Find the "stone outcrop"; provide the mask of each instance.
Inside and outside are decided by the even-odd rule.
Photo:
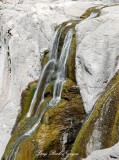
[[[77,43],[76,64],[76,74],[78,85],[80,86],[82,98],[83,98],[84,105],[87,112],[91,111],[96,101],[99,96],[104,90],[107,84],[110,80],[115,74],[119,68],[119,51],[118,53],[119,47],[118,48],[119,38],[118,32],[119,24],[119,10],[118,12],[119,7],[118,5],[112,6],[108,6],[103,8],[102,7],[100,16],[94,19],[88,19],[78,24],[76,29],[77,31]]]

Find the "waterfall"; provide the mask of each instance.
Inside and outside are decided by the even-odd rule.
[[[73,31],[74,30],[70,29],[67,34],[65,38],[64,43],[60,57],[60,58],[58,62],[58,68],[56,74],[56,79],[54,83],[53,99],[50,101],[49,106],[51,106],[52,107],[57,105],[57,104],[61,99],[62,86],[65,81],[66,77],[66,64],[68,56],[69,56],[72,39]]]
[[[10,148],[8,153],[6,157],[6,160],[15,160],[19,151],[20,145],[25,139],[32,135],[39,125],[44,114],[50,107],[54,107],[55,106],[60,102],[61,98],[62,87],[64,82],[66,81],[66,64],[70,51],[72,41],[73,33],[73,29],[69,29],[65,37],[64,42],[59,59],[57,57],[58,48],[60,37],[62,32],[62,28],[59,28],[56,32],[54,36],[54,39],[52,45],[51,53],[49,59],[47,63],[43,69],[41,73],[37,87],[28,112],[27,117],[29,117],[29,122],[31,122],[27,124],[26,127],[25,133],[23,133],[15,140]],[[53,74],[55,74],[55,80],[53,84],[53,96],[49,103],[47,103],[40,114],[39,116],[39,113],[40,107],[42,102],[43,102],[45,90],[46,90],[48,83],[50,83]],[[32,115],[33,113],[33,118],[31,117]],[[35,115],[34,113],[35,111]]]
[[[42,117],[47,109],[52,106],[57,105],[58,102],[60,102],[56,100],[59,99],[61,99],[62,86],[63,82],[67,79],[65,79],[66,77],[64,76],[66,76],[65,72],[67,59],[70,52],[70,49],[72,40],[73,30],[71,30],[73,29],[69,30],[66,36],[63,47],[61,54],[60,59],[57,65],[58,67],[58,69],[55,83],[54,84],[53,98],[51,100],[46,106],[41,113],[40,117],[39,118],[36,122],[34,126],[27,132],[23,135],[27,136],[31,135],[35,129],[36,129],[40,122]],[[39,84],[38,86],[38,87],[40,91]],[[49,63],[51,60],[47,63],[49,64]],[[47,64],[46,65],[47,67]],[[46,73],[47,75],[47,72]],[[42,74],[41,75],[42,77]],[[56,103],[53,103],[54,102]]]
[[[47,83],[49,82],[52,75],[55,69],[55,64],[57,61],[57,53],[59,42],[60,37],[62,32],[62,28],[60,31],[60,26],[56,31],[54,35],[53,40],[51,46],[51,52],[48,63],[47,63],[42,72],[39,79],[38,85],[33,98],[31,103],[30,108],[28,112],[27,117],[30,117],[32,114],[34,107],[38,105],[38,106],[37,113],[41,105],[44,100],[44,94],[47,87]]]
[[[73,33],[73,29],[69,29],[75,27],[76,23],[80,23],[78,22],[83,20],[80,19],[79,21],[75,21],[74,24],[70,21],[61,25],[56,31],[54,35],[53,40],[51,46],[51,50],[48,62],[47,63],[44,67],[39,78],[38,84],[28,112],[25,118],[27,118],[28,122],[22,127],[23,131],[22,130],[18,133],[17,137],[13,142],[7,151],[4,160],[16,160],[20,147],[21,143],[33,134],[34,132],[38,127],[44,114],[49,108],[54,107],[59,103],[61,99],[62,87],[67,78],[66,73],[66,66],[67,60],[69,55],[72,42]],[[41,105],[44,101],[44,96],[47,86],[52,82],[52,78],[54,74],[55,79],[53,82],[53,96],[51,100],[47,103],[43,109],[42,110]],[[64,41],[60,52],[59,54],[60,39],[65,29],[66,29]],[[99,13],[95,12],[92,11],[88,18],[86,19],[89,19],[97,17]]]
[[[54,35],[53,40],[51,44],[51,53],[49,59],[57,59],[57,53],[59,44],[59,40],[62,32],[62,28],[60,26],[56,31]]]
[[[87,18],[83,18],[78,20],[71,20],[67,22],[65,22],[61,25],[59,27],[56,31],[54,35],[50,50],[51,50],[47,64],[44,67],[40,75],[37,87],[28,112],[25,118],[21,120],[18,124],[18,128],[19,134],[17,131],[13,136],[10,142],[10,147],[8,144],[8,147],[3,158],[3,160],[16,160],[20,149],[21,144],[34,133],[40,124],[43,116],[48,109],[54,107],[60,102],[63,85],[66,80],[67,77],[66,72],[66,65],[67,61],[70,51],[72,43],[73,33],[73,29],[69,28],[74,28],[76,24],[84,20],[85,19],[89,19],[97,17],[100,13],[100,11],[95,11],[95,9],[93,10]],[[44,95],[46,91],[47,87],[51,82],[53,83],[53,95],[51,100],[45,104],[44,108],[42,108],[42,104],[45,100]],[[64,135],[63,140],[63,146],[62,151],[64,151],[65,139],[67,135]],[[19,130],[19,128],[24,121],[26,122],[24,126],[23,126]],[[52,80],[53,76],[54,77],[53,82]],[[63,39],[62,37],[63,34]]]

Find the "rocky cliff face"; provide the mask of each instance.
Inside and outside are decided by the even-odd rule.
[[[57,107],[50,110],[44,115],[41,125],[38,130],[32,137],[24,142],[17,158],[19,160],[24,159],[31,160],[38,155],[38,158],[44,158],[39,154],[40,150],[49,153],[44,157],[47,159],[58,158],[54,155],[48,157],[50,151],[63,152],[63,157],[59,154],[59,159],[66,157],[70,152],[73,154],[77,152],[79,157],[72,156],[77,160],[81,158],[91,159],[96,159],[98,154],[98,159],[100,160],[108,158],[119,158],[118,147],[119,134],[118,127],[119,122],[118,115],[118,86],[119,52],[119,35],[118,31],[119,25],[119,6],[117,5],[118,1],[52,1],[26,1],[8,1],[10,0],[1,2],[0,20],[0,138],[0,156],[2,156],[7,144],[19,110],[23,106],[22,111],[19,115],[24,116],[28,110],[32,98],[34,93],[34,84],[36,86],[37,82],[31,84],[28,89],[30,93],[23,91],[30,82],[37,81],[42,69],[41,63],[42,59],[45,61],[47,52],[51,47],[51,40],[53,36],[55,28],[61,23],[71,19],[79,20],[80,16],[87,19],[76,25],[76,41],[72,49],[75,55],[76,52],[76,65],[73,64],[75,56],[69,58],[68,67],[69,80],[64,86],[62,94],[62,100]],[[83,15],[84,12],[89,8],[97,5],[100,12],[99,17],[93,19],[90,17],[90,10]],[[51,87],[45,94],[47,100],[51,98],[52,94]],[[89,114],[92,113],[84,124],[80,132],[79,132],[80,128],[86,117],[86,113]],[[14,134],[20,130],[14,129],[13,132],[13,141],[14,139]],[[35,146],[35,151],[30,156],[29,154],[33,149]],[[24,154],[23,153],[26,146],[29,146]],[[76,66],[76,82],[74,76]],[[15,128],[18,124],[19,118],[18,116]],[[77,84],[81,91],[77,91]],[[79,134],[75,142],[74,141],[78,133]],[[103,7],[105,3],[109,5],[107,6]],[[21,92],[22,94],[22,105],[21,102]],[[74,142],[74,148],[71,147]],[[73,65],[73,69],[69,67]],[[88,154],[92,154],[88,158]],[[114,76],[117,71],[117,74],[114,78]],[[84,144],[84,139],[87,139]],[[113,147],[109,149],[104,148]],[[105,135],[109,133],[107,137]]]
[[[77,68],[77,80],[80,87],[82,96],[84,101],[84,105],[87,112],[91,110],[99,95],[104,89],[107,84],[119,69],[119,58],[118,60],[119,54],[118,49],[119,49],[117,44],[119,43],[118,34],[119,23],[118,14],[119,16],[118,6],[111,6],[101,9],[101,14],[98,18],[94,19],[88,20],[83,21],[81,24],[77,25],[77,43],[78,43],[76,60]]]

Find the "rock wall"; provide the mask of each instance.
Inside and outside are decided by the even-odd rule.
[[[119,68],[119,51],[118,53],[119,47],[118,45],[119,41],[118,29],[119,27],[119,10],[118,12],[119,7],[118,6],[114,6],[112,7],[108,7],[104,8],[101,10],[101,14],[98,18],[85,20],[77,25],[77,41],[78,45],[77,48],[76,65],[76,69],[77,81],[80,87],[82,96],[83,98],[85,108],[87,112],[91,111],[97,99],[104,89],[107,84],[117,71]]]
[[[98,157],[99,160],[108,159],[119,159],[119,143],[115,144],[113,147],[106,149],[100,150],[92,152],[92,154],[85,159],[87,160],[96,160]]]

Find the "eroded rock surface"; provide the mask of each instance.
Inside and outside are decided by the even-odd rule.
[[[77,26],[77,41],[78,45],[77,48],[76,65],[76,69],[77,81],[80,87],[82,96],[84,103],[85,108],[87,112],[91,111],[97,99],[104,89],[107,84],[117,71],[119,68],[119,51],[118,53],[119,47],[118,45],[119,41],[119,36],[118,32],[119,24],[119,6],[114,6],[110,7],[107,7],[101,10],[101,15],[98,17],[94,19],[89,19],[84,21],[78,25]]]
[[[116,144],[112,147],[107,149],[99,150],[92,152],[91,155],[86,158],[86,160],[97,160],[95,159],[102,160],[106,160],[107,159],[112,160],[119,159],[119,143]]]

